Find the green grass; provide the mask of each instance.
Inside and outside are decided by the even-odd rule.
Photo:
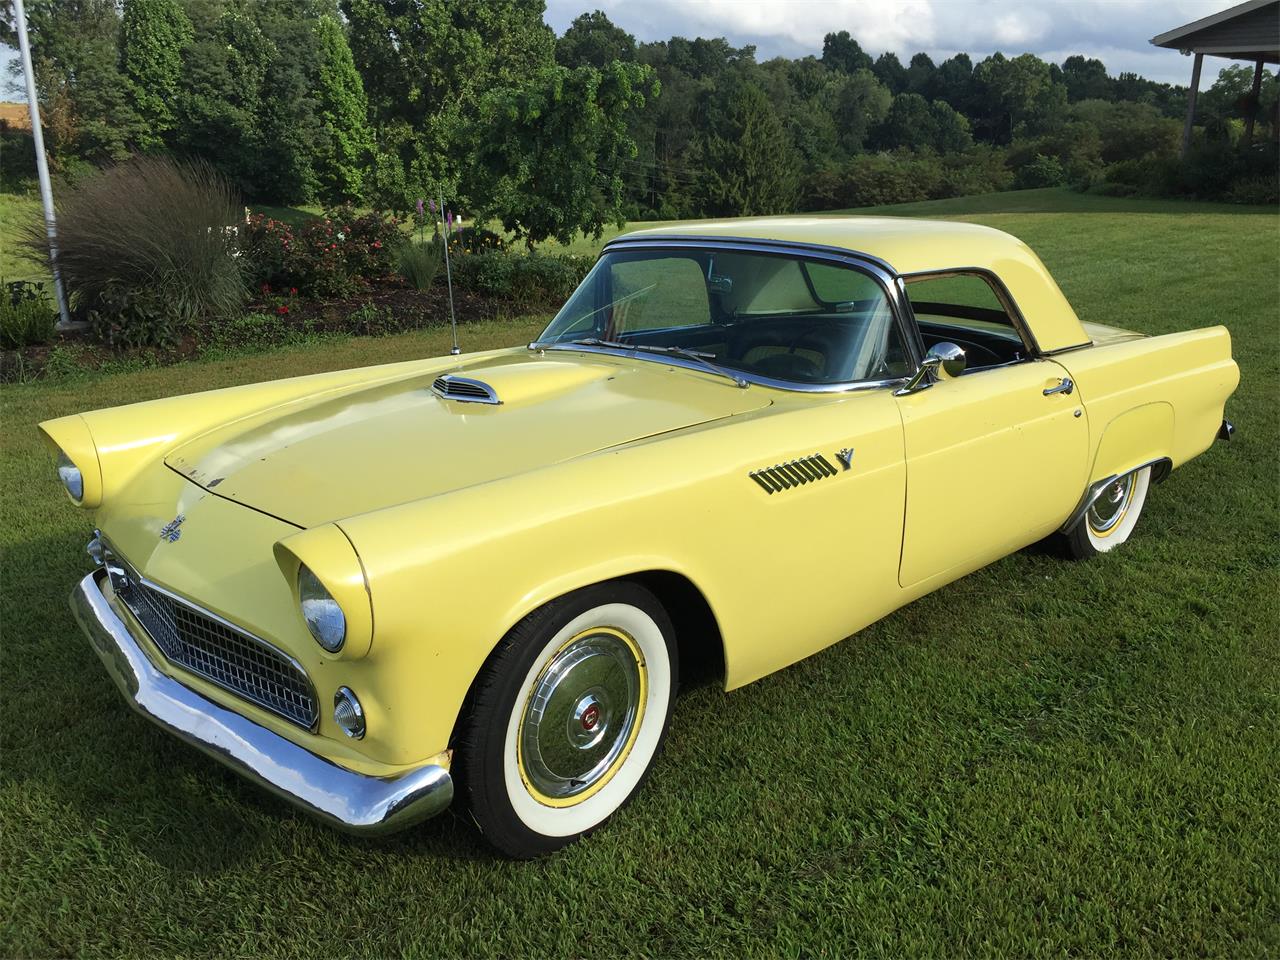
[[[32,258],[18,246],[20,232],[26,224],[39,221],[42,215],[39,196],[35,193],[17,194],[0,192],[0,279],[7,281],[19,280],[50,281],[50,274],[48,264]]]
[[[350,840],[318,826],[128,713],[70,618],[64,596],[88,565],[81,551],[92,521],[66,505],[32,429],[36,420],[101,405],[445,350],[445,330],[378,340],[347,340],[247,358],[0,391],[3,672],[4,733],[0,758],[0,955],[420,956],[740,956],[961,955],[1256,956],[1280,953],[1280,515],[1275,456],[1280,446],[1277,217],[1167,203],[1138,212],[1086,197],[1074,213],[1067,195],[1051,211],[999,212],[988,198],[916,208],[919,213],[963,216],[1010,230],[1039,250],[1082,317],[1158,333],[1223,322],[1231,328],[1243,381],[1228,410],[1239,432],[1153,490],[1135,538],[1120,551],[1079,565],[1024,551],[929,596],[812,659],[729,695],[704,686],[680,697],[668,747],[647,786],[620,818],[588,840],[543,863],[495,861],[462,819],[450,814],[384,843]],[[527,325],[464,331],[466,347],[529,339]]]

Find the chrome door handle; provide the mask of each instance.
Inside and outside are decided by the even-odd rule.
[[[1069,378],[1062,378],[1056,386],[1050,387],[1043,390],[1043,396],[1049,396],[1060,393],[1071,395],[1074,390],[1074,382]]]

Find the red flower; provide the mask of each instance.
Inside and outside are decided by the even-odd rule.
[[[270,285],[267,283],[263,283],[261,286],[261,292],[265,294],[270,294]]]
[[[296,287],[291,287],[290,290],[290,295],[292,296],[296,296],[298,292]]]
[[[375,241],[372,246],[376,249],[381,249],[382,245],[381,241]]]
[[[277,307],[276,311],[278,315],[288,314],[289,310],[288,306],[282,304]]]

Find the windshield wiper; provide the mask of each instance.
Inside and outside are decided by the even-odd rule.
[[[571,345],[600,346],[654,354],[676,356],[696,362],[709,371],[718,375],[729,379],[737,386],[744,389],[750,386],[749,382],[735,373],[713,362],[714,354],[689,349],[677,346],[668,346],[630,343],[599,338],[585,338],[568,341]]]

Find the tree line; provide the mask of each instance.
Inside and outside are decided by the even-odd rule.
[[[201,157],[227,176],[250,200],[280,204],[357,202],[395,211],[410,211],[420,198],[442,198],[534,242],[597,229],[617,219],[757,214],[843,207],[1021,187],[1066,184],[1134,189],[1176,154],[1187,90],[1127,73],[1112,76],[1101,61],[1075,55],[1056,65],[1029,54],[974,59],[963,52],[936,64],[927,54],[870,56],[846,30],[826,35],[820,55],[759,61],[752,46],[735,47],[721,37],[639,42],[600,12],[582,14],[558,39],[544,21],[543,0],[272,0],[26,0],[37,80],[51,154],[63,174],[149,152]],[[1248,106],[1249,69],[1232,66],[1201,96],[1199,139],[1230,143]],[[1263,96],[1263,136],[1274,139],[1275,77],[1268,74]],[[4,40],[14,45],[12,11],[3,0]]]

